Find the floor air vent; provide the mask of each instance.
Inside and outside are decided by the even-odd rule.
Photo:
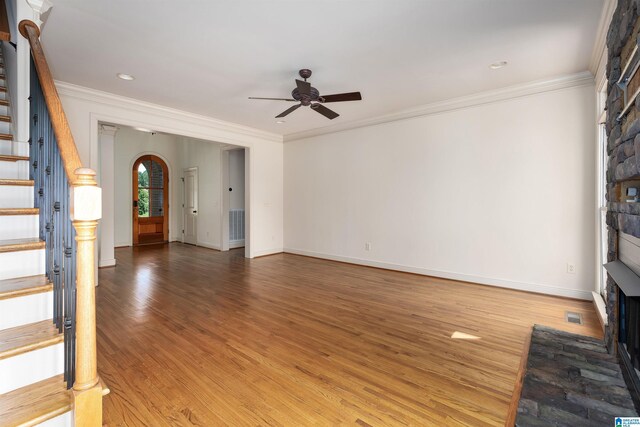
[[[577,324],[581,325],[582,323],[582,318],[581,314],[573,312],[568,312],[567,310],[566,315],[566,321],[569,323]]]

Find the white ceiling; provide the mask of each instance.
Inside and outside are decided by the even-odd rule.
[[[54,0],[54,6],[41,36],[55,79],[282,134],[287,134],[372,117],[451,98],[526,82],[587,71],[604,0],[161,0]],[[276,124],[275,116],[293,104],[285,102],[248,100],[248,96],[289,97],[300,67],[314,70],[310,82],[324,94],[361,90],[364,101],[326,104],[342,116],[332,121],[305,107],[287,116],[285,124]],[[492,71],[487,65],[500,60],[510,61],[508,67]],[[118,72],[133,74],[137,80],[128,83],[115,77]]]

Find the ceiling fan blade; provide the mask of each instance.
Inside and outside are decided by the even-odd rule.
[[[332,120],[340,115],[339,114],[324,106],[318,103],[311,105],[311,108],[331,120]]]
[[[248,99],[266,100],[270,100],[287,101],[291,101],[295,102],[296,101],[295,99],[287,98],[273,98],[255,97],[248,97]]]
[[[352,92],[350,93],[335,94],[329,95],[325,95],[321,96],[322,102],[326,103],[327,102],[334,102],[353,101],[357,101],[362,100],[362,96],[361,96],[360,92]]]
[[[297,109],[302,105],[300,104],[298,104],[293,106],[276,116],[276,118],[279,118],[287,116],[289,114]]]
[[[310,96],[311,86],[310,82],[303,81],[296,79],[296,84],[300,95],[305,95]]]

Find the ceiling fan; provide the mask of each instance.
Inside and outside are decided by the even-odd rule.
[[[281,118],[286,116],[297,109],[301,106],[307,106],[331,120],[340,115],[321,104],[332,102],[355,101],[362,100],[360,92],[355,92],[327,95],[321,96],[318,90],[312,86],[307,80],[311,75],[312,71],[308,69],[303,69],[299,70],[299,76],[305,80],[303,81],[296,79],[296,86],[291,93],[292,98],[272,98],[250,97],[248,99],[272,100],[276,100],[294,102],[299,102],[299,104],[293,106],[276,116],[276,118]]]

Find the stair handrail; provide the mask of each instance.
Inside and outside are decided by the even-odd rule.
[[[83,167],[78,151],[40,41],[40,29],[33,21],[24,20],[19,23],[19,31],[29,42],[38,80],[40,84],[64,169],[67,177],[70,190],[70,217],[76,233],[76,306],[75,310],[76,322],[75,381],[73,385],[74,411],[74,422],[76,426],[97,427],[102,426],[102,400],[103,390],[97,370],[96,321],[95,298],[95,244],[98,221],[101,217],[101,190],[97,185],[93,169]]]
[[[27,20],[22,20],[19,24],[19,30],[23,37],[27,39],[31,47],[32,55],[44,96],[46,104],[52,118],[52,125],[58,144],[64,167],[71,185],[73,185],[78,178],[76,178],[77,170],[82,168],[81,160],[64,111],[41,44],[39,39],[40,33],[40,29],[33,21]]]

